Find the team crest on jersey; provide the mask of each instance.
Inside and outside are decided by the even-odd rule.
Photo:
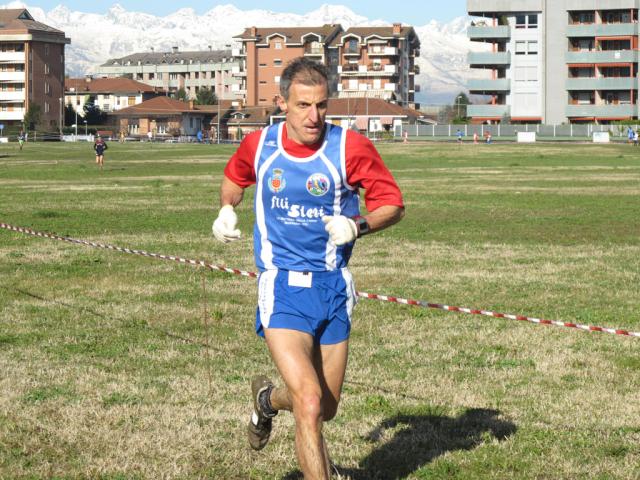
[[[278,168],[274,168],[272,171],[272,176],[268,180],[268,186],[271,191],[276,194],[284,190],[286,185],[286,181],[283,175],[284,171]]]
[[[307,191],[312,195],[318,197],[325,195],[329,191],[330,185],[329,178],[325,175],[321,173],[314,173],[307,179],[306,184]]]

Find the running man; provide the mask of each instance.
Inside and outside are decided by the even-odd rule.
[[[94,143],[93,147],[95,151],[96,155],[96,162],[102,170],[104,162],[104,151],[108,148],[106,143],[99,134]]]
[[[298,461],[305,478],[330,479],[330,460],[322,433],[323,424],[336,416],[346,369],[352,310],[356,302],[355,287],[347,266],[356,239],[394,224],[402,218],[404,210],[401,192],[372,143],[360,134],[325,122],[328,103],[327,67],[302,57],[293,60],[281,74],[279,105],[287,120],[248,135],[226,166],[220,194],[221,209],[212,229],[215,237],[225,243],[241,239],[234,208],[242,201],[245,188],[256,184],[255,201],[254,250],[259,276],[256,333],[263,337],[285,385],[277,386],[264,375],[256,376],[251,383],[253,413],[247,427],[250,447],[256,450],[264,448],[269,440],[273,419],[281,409],[292,412],[295,420],[295,442]],[[360,216],[358,190],[364,188],[368,215]]]

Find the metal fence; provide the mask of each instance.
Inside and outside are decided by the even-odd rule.
[[[454,124],[445,124],[429,125],[418,124],[414,125],[400,125],[395,127],[393,136],[401,138],[405,135],[414,140],[418,138],[430,139],[439,137],[443,138],[450,137],[455,138],[459,129],[467,137],[472,137],[476,132],[481,140],[486,132],[490,132],[493,139],[515,140],[518,132],[536,132],[537,139],[552,139],[591,140],[593,132],[609,132],[612,138],[626,139],[629,126],[635,131],[639,129],[638,125],[613,125],[579,124],[546,125],[538,124],[520,124],[516,125],[508,124],[484,125]]]

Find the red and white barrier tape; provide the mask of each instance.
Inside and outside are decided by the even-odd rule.
[[[470,308],[446,305],[419,300],[415,300],[363,292],[355,292],[360,297],[394,303],[463,313],[530,322],[536,324],[573,328],[586,331],[599,332],[634,337],[640,337],[640,332],[634,332],[623,329],[602,327],[523,316]],[[201,260],[194,260],[173,256],[153,253],[140,250],[125,248],[111,245],[71,238],[50,233],[39,232],[28,228],[18,227],[4,223],[0,223],[0,228],[20,233],[99,248],[112,250],[120,252],[188,264],[248,277],[257,277],[258,273],[207,263]]]

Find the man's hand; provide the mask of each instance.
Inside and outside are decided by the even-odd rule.
[[[350,242],[356,239],[358,231],[355,223],[352,219],[342,215],[338,215],[334,216],[326,216],[322,217],[322,220],[325,224],[325,229],[329,234],[331,239],[335,245],[339,246]]]
[[[225,205],[220,210],[217,219],[213,222],[212,231],[215,238],[224,243],[228,243],[234,241],[241,239],[241,234],[240,230],[236,228],[237,222],[237,216],[232,205]]]

